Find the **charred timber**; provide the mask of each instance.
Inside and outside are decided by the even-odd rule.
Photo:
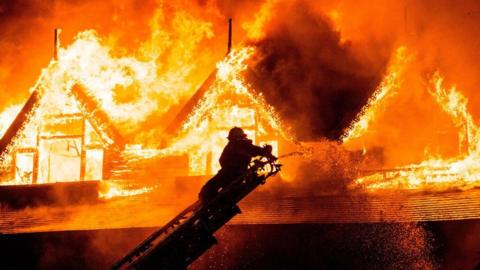
[[[7,130],[4,135],[0,141],[0,155],[4,153],[8,146],[11,142],[13,138],[17,135],[19,131],[23,126],[26,121],[34,108],[37,104],[39,100],[39,93],[36,89],[31,95],[21,110]]]

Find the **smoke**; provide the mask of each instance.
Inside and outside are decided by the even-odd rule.
[[[480,41],[477,25],[480,17],[480,4],[476,1],[463,1],[459,4],[448,1],[365,1],[266,1],[268,12],[258,8],[259,21],[263,22],[262,33],[253,43],[258,46],[259,53],[249,75],[250,80],[256,89],[264,93],[268,101],[273,104],[302,139],[311,139],[321,137],[336,139],[355,116],[384,76],[386,66],[392,59],[395,49],[405,45],[409,51],[417,56],[411,67],[416,73],[411,79],[427,80],[426,74],[439,70],[449,85],[454,84],[469,98],[473,114],[479,117],[477,86],[480,82],[479,70],[480,56],[477,49]],[[416,99],[425,89],[425,85],[415,85],[415,89],[399,89],[414,92],[414,98],[408,105],[402,104],[400,110],[407,110],[411,107],[423,107],[422,98]],[[429,113],[430,118],[440,113]],[[400,124],[395,130],[401,131]],[[257,26],[253,32],[259,31]]]
[[[388,60],[389,54],[379,53],[374,56],[374,62],[370,59],[366,60],[357,52],[356,43],[342,41],[341,33],[335,30],[333,24],[324,13],[312,11],[313,3],[306,1],[295,1],[288,4],[279,5],[270,11],[276,15],[267,24],[264,38],[253,43],[259,48],[259,54],[249,75],[254,87],[264,93],[268,102],[272,103],[280,113],[292,126],[298,136],[303,139],[312,139],[320,137],[338,138],[345,126],[349,124],[363,105],[382,76],[382,72]],[[390,42],[385,44],[376,44],[371,50],[383,51],[376,47],[384,47],[388,53],[392,46]]]
[[[243,25],[254,22],[256,30],[264,34],[251,42],[257,45],[259,51],[249,75],[250,81],[257,90],[264,93],[268,101],[273,104],[302,139],[325,137],[336,139],[355,116],[384,75],[385,68],[394,50],[400,45],[406,45],[410,50],[418,53],[421,64],[427,69],[440,69],[449,83],[457,84],[460,90],[466,92],[475,116],[479,115],[476,87],[479,83],[479,73],[480,54],[477,49],[480,35],[477,26],[480,8],[478,2],[472,0],[455,3],[448,1],[347,1],[311,1],[307,0],[287,1],[239,1],[217,0],[180,1],[174,4],[163,1],[124,1],[120,4],[114,1],[45,1],[24,0],[20,1],[3,1],[0,5],[0,47],[3,56],[0,62],[0,107],[23,102],[28,94],[27,90],[34,84],[42,68],[46,66],[51,58],[53,49],[53,28],[62,27],[62,44],[70,44],[76,34],[82,30],[95,29],[104,42],[112,46],[117,53],[126,52],[135,54],[144,42],[149,39],[152,31],[152,19],[158,9],[163,10],[166,16],[158,25],[169,33],[168,25],[174,10],[182,9],[195,18],[211,23],[214,36],[211,40],[202,40],[197,50],[190,52],[196,57],[185,61],[197,63],[187,80],[192,84],[179,99],[178,104],[185,100],[207,76],[224,54],[226,45],[226,18],[234,17],[234,43],[238,44],[247,37],[252,37],[251,31]],[[172,119],[178,108],[174,108],[172,114],[152,116],[141,129],[147,129]],[[123,94],[119,93],[119,100],[127,99]],[[165,96],[158,96],[158,100],[164,100]]]

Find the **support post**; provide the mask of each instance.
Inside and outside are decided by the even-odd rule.
[[[58,60],[58,51],[60,47],[60,37],[61,29],[59,28],[55,28],[54,31],[54,56],[53,54],[54,60]]]
[[[232,45],[232,18],[229,18],[228,33],[228,40],[227,55],[230,53]]]

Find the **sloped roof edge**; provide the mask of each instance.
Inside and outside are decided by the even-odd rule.
[[[88,111],[83,115],[88,119],[89,119],[93,127],[97,133],[102,134],[101,130],[108,135],[108,137],[112,139],[115,147],[120,149],[124,147],[124,140],[116,128],[114,127],[109,118],[99,107],[97,103],[85,93],[82,86],[76,84],[72,87],[71,92],[74,96],[74,98],[82,104],[84,109]],[[35,89],[32,93],[27,101],[15,118],[3,136],[0,140],[0,155],[4,154],[11,142],[24,125],[30,115],[41,99],[42,95],[38,89]]]
[[[195,93],[183,107],[177,115],[164,131],[165,134],[171,135],[175,135],[186,120],[195,106],[196,106],[210,87],[215,80],[217,73],[216,67],[210,74],[204,82],[198,89]]]
[[[36,88],[32,93],[27,101],[12,123],[10,125],[0,141],[0,155],[4,153],[10,143],[13,139],[18,133],[21,128],[22,128],[28,117],[28,116],[37,105],[41,95]]]

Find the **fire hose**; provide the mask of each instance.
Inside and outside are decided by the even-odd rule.
[[[279,159],[283,159],[288,157],[299,156],[303,156],[307,154],[305,152],[295,151],[293,152],[292,152],[282,155],[276,158]]]

